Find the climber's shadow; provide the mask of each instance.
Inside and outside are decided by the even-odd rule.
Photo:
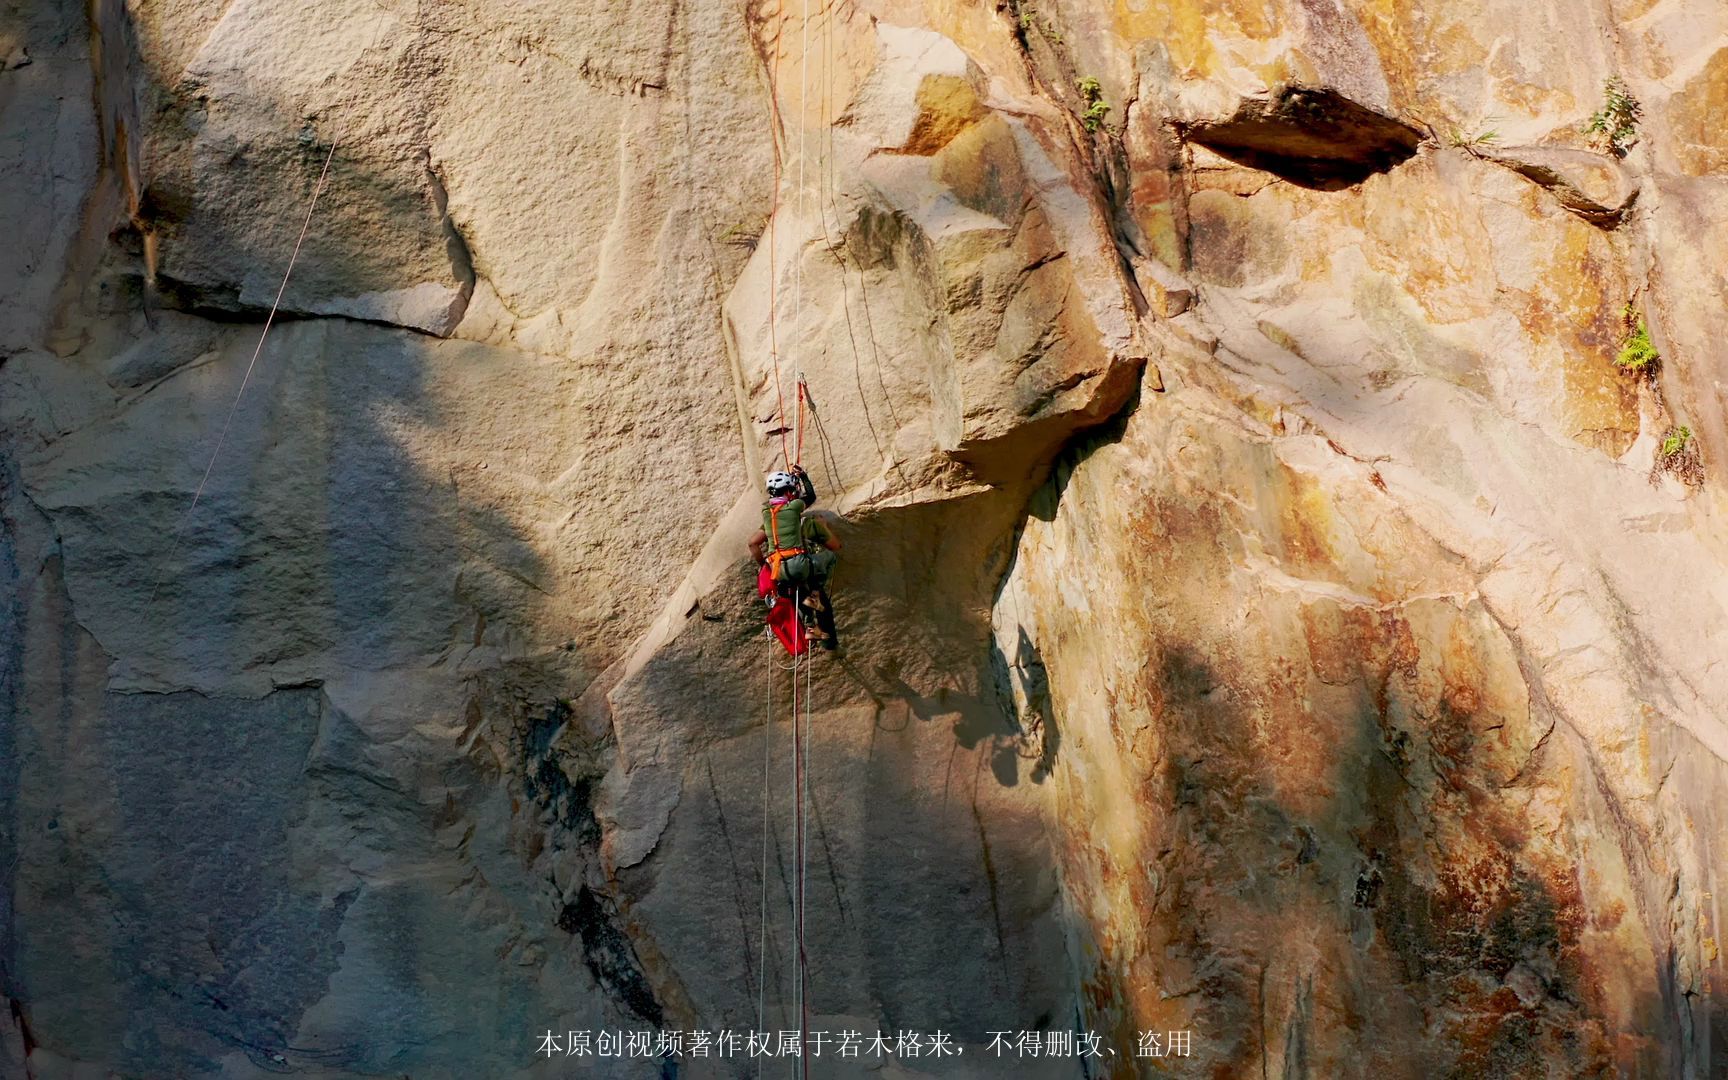
[[[991,649],[991,666],[998,698],[996,713],[1008,727],[1010,739],[1002,739],[1003,733],[989,725],[957,726],[956,733],[969,748],[982,738],[995,738],[998,744],[992,756],[992,769],[999,781],[1009,787],[1016,781],[1021,761],[1031,761],[1029,779],[1041,784],[1052,772],[1060,746],[1060,735],[1050,694],[1048,669],[1041,653],[1024,626],[1016,627],[1017,639],[1013,658],[1007,657],[993,639]]]
[[[957,745],[969,751],[988,744],[991,773],[1002,786],[1013,787],[1019,782],[1022,772],[1035,783],[1042,783],[1053,770],[1061,740],[1050,701],[1048,675],[1041,654],[1024,628],[1020,628],[1013,658],[1009,659],[993,641],[990,647],[990,670],[993,677],[981,693],[944,685],[929,693],[921,692],[901,676],[892,658],[871,663],[867,669],[848,656],[836,657],[834,663],[876,705],[876,729],[887,733],[902,732],[913,723],[949,719]]]

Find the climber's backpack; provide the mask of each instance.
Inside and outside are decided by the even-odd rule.
[[[792,578],[803,578],[803,574],[795,573],[788,575],[786,561],[807,555],[803,538],[803,514],[806,504],[800,499],[773,499],[765,505],[763,513],[763,530],[769,546],[767,565],[772,579],[777,585]]]

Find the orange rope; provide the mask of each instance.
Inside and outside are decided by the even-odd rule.
[[[797,416],[795,450],[795,464],[801,465],[802,447],[805,426],[804,419],[804,414],[806,399],[806,388],[804,380],[800,377],[797,389]]]
[[[768,233],[770,272],[769,292],[770,296],[770,353],[773,364],[778,410],[776,418],[780,429],[781,458],[789,461],[785,424],[786,414],[777,343],[777,284],[775,222],[779,205],[782,167],[781,156],[781,129],[784,125],[779,113],[777,97],[781,30],[784,14],[783,1],[774,15],[769,98],[773,147],[773,203],[768,221]]]

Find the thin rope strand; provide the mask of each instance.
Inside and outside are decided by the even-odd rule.
[[[778,73],[784,12],[783,1],[775,15],[769,92],[771,137],[773,144],[773,201],[768,221],[769,262],[770,266],[769,299],[770,303],[769,320],[770,353],[773,364],[778,412],[776,418],[780,439],[782,460],[790,462],[786,432],[786,414],[780,369],[777,339],[777,233],[776,222],[781,202],[783,117],[780,123],[774,123],[780,116],[777,100],[779,85]]]
[[[232,403],[207,466],[195,491],[194,498],[178,524],[163,571],[158,575],[150,597],[150,606],[154,605],[168,568],[172,566],[187,525],[201,498],[220,454],[243,396],[273,324],[300,253],[340,139],[332,143],[315,187],[310,203],[281,284],[270,309],[258,342],[245,370],[240,386]]]
[[[805,925],[808,876],[808,847],[809,803],[811,799],[808,765],[810,741],[813,661],[815,654],[807,651],[805,658],[804,729],[801,744],[800,774],[804,779],[800,793],[801,805],[799,847],[799,895],[800,953],[799,958],[802,988],[800,999],[801,1039],[807,1043],[809,1027],[808,957],[805,948]],[[795,714],[794,723],[799,721]]]
[[[774,670],[772,664],[767,673],[767,715],[764,727],[764,761],[762,789],[762,830],[760,879],[761,897],[760,915],[757,1012],[758,1030],[765,1030],[765,999],[768,917],[768,891],[767,874],[769,865],[771,754],[771,737],[774,714]],[[757,1076],[762,1075],[762,1063],[758,1061]]]
[[[808,137],[807,110],[809,79],[809,0],[805,0],[801,13],[801,58],[799,111],[797,118],[798,144],[798,174],[796,202],[801,225],[804,218],[804,203],[806,192],[805,168],[808,155]],[[801,386],[804,378],[802,364],[804,350],[802,340],[802,244],[794,254],[794,307],[793,344],[794,382]],[[801,464],[802,426],[802,403],[794,425],[795,464]]]
[[[800,1053],[795,1062],[796,1076],[805,1077],[803,1054],[807,1040],[807,996],[805,953],[805,894],[804,863],[805,859],[804,840],[805,782],[802,747],[803,739],[795,693],[792,714],[794,732],[795,820],[795,887],[796,989],[795,1002],[800,1024]],[[795,605],[802,604],[802,590],[795,590]],[[802,666],[808,667],[809,658],[807,651],[800,659]],[[797,686],[798,672],[796,668],[792,674],[793,685]]]
[[[802,952],[802,886],[795,869],[802,856],[798,839],[801,825],[801,800],[802,778],[799,761],[800,730],[797,722],[799,693],[797,675],[798,655],[794,653],[794,665],[791,676],[792,758],[793,784],[793,823],[794,865],[792,926],[794,939],[793,958],[793,1012],[802,1015],[803,977]],[[795,588],[793,593],[794,619],[798,618],[801,591]],[[795,1077],[802,1077],[802,1043],[799,1056],[793,1063]],[[801,625],[795,623],[795,628],[801,632]]]

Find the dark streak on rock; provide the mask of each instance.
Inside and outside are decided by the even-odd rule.
[[[25,1058],[30,1057],[37,1045],[24,1011],[22,1003],[18,999],[9,997],[8,1001],[10,1013],[22,1040]]]
[[[527,794],[551,813],[556,821],[582,846],[598,845],[601,829],[593,811],[593,778],[585,773],[572,779],[559,762],[552,748],[556,735],[571,717],[572,711],[568,702],[558,701],[546,707],[540,716],[531,718],[523,735],[523,785]]]
[[[738,916],[747,984],[755,984],[756,978],[750,946],[751,939],[743,894],[740,884],[740,872],[729,828],[710,760],[705,757],[703,762],[708,780],[722,839],[726,849],[733,887],[735,906]]]
[[[583,884],[573,900],[566,902],[557,919],[559,929],[580,939],[585,964],[602,989],[639,1019],[657,1026],[663,1023],[664,1013],[642,969],[627,935],[616,925],[615,915],[607,902]]]
[[[819,798],[813,789],[811,796],[811,803],[818,832],[818,837],[823,849],[825,864],[835,899],[842,925],[850,924],[850,912],[844,900],[822,811]]]
[[[993,924],[997,942],[999,958],[1004,966],[1005,977],[1007,959],[1004,928],[1000,909],[998,880],[982,815],[974,798],[972,805],[973,816],[977,827],[985,876],[988,883]]]

